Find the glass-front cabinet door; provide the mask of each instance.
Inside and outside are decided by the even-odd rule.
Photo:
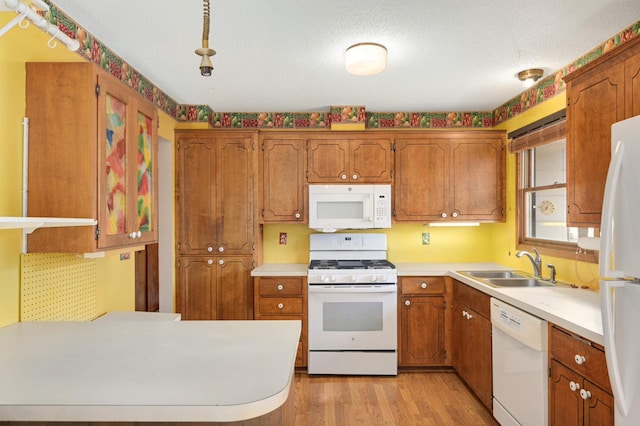
[[[98,117],[98,238],[98,247],[102,248],[148,242],[156,239],[157,215],[155,208],[157,197],[154,182],[157,177],[157,114],[154,108],[135,100],[121,83],[99,78]]]

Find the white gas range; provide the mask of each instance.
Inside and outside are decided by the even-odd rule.
[[[386,234],[341,234],[311,234],[310,239],[310,263],[308,273],[309,354],[308,374],[387,375],[397,375],[397,270],[393,264],[386,260]]]

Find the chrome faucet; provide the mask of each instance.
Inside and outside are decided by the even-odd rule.
[[[552,264],[547,264],[547,266],[550,270],[550,275],[549,282],[552,284],[556,284],[556,269],[554,265]]]
[[[516,255],[517,258],[521,258],[522,256],[526,256],[531,262],[533,266],[534,270],[534,274],[536,278],[541,278],[541,258],[539,253],[536,248],[532,248],[535,253],[535,259],[528,251],[519,251]]]

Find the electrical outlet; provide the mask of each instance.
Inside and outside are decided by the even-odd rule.
[[[285,232],[280,232],[279,237],[279,244],[282,245],[286,245],[287,243],[287,233]]]
[[[422,244],[425,245],[429,245],[430,243],[430,234],[427,232],[423,232],[422,235]]]

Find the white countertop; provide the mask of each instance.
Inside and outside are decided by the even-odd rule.
[[[298,263],[267,263],[269,264],[264,264],[252,270],[251,275],[254,276],[307,276],[308,268],[309,264],[307,263],[302,264]]]
[[[456,272],[471,270],[508,270],[513,269],[499,264],[491,263],[432,263],[428,262],[404,263],[393,262],[397,268],[399,276],[450,276],[487,294],[578,334],[599,344],[603,344],[600,302],[600,295],[597,291],[567,287],[504,288],[495,288]],[[252,271],[252,276],[306,276],[308,264],[263,264]]]
[[[236,421],[257,417],[278,409],[287,399],[292,380],[301,326],[299,321],[94,321],[90,322],[21,322],[0,329],[0,402],[0,420],[67,421]]]

